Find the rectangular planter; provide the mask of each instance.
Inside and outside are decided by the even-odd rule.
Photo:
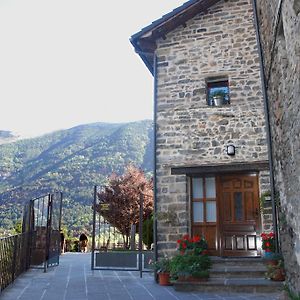
[[[116,269],[124,269],[139,270],[139,255],[138,251],[110,251],[108,252],[98,252],[94,254],[96,254],[95,263],[95,267],[101,268]],[[149,269],[149,262],[151,258],[153,261],[153,252],[149,251],[143,251],[142,257],[142,261],[143,269]]]

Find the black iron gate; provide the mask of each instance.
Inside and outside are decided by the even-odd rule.
[[[59,261],[61,238],[60,233],[61,223],[62,201],[62,193],[58,192],[45,195],[32,200],[28,204],[25,208],[23,223],[23,232],[30,232],[31,239],[29,240],[30,246],[29,263],[31,267],[42,268],[46,271],[48,267],[59,265]]]
[[[48,267],[58,265],[60,252],[60,230],[61,222],[62,200],[62,193],[56,192],[32,200],[27,203],[24,208],[22,229],[23,233],[16,235],[3,238],[0,238],[0,292],[15,280],[20,274],[24,272],[30,267],[43,268],[45,272]]]
[[[121,208],[116,206],[111,203],[102,203],[97,194],[105,187],[94,186],[94,201],[93,206],[94,210],[93,219],[92,249],[91,266],[92,270],[98,269],[103,270],[121,270],[140,271],[140,275],[142,276],[142,272],[151,270],[149,264],[152,259],[153,261],[153,249],[146,249],[143,240],[143,205],[145,197],[152,197],[141,192],[139,200],[139,216],[137,224],[131,224],[131,221],[126,215],[121,216],[119,212]],[[129,242],[124,237],[124,236],[116,226],[109,222],[109,219],[117,219],[119,218],[123,218],[123,222],[131,225],[130,236]],[[147,221],[152,227],[150,217]],[[105,215],[108,216],[111,218],[106,218]]]

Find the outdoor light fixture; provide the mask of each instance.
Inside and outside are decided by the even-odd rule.
[[[228,145],[227,144],[227,149],[226,150],[227,154],[231,156],[235,155],[235,149],[236,147],[232,144]]]

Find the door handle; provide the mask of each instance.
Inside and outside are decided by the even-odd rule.
[[[259,215],[259,210],[260,209],[256,208],[255,213],[256,217],[260,216]]]

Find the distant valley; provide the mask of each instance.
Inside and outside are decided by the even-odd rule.
[[[9,132],[0,130],[0,230],[11,230],[16,220],[20,219],[23,204],[33,198],[57,190],[62,191],[64,195],[63,225],[76,233],[91,225],[91,206],[93,186],[105,184],[109,175],[113,173],[122,174],[127,164],[131,163],[142,169],[151,176],[153,169],[153,130],[152,121],[147,120],[137,122],[118,124],[100,123],[86,124],[34,138],[21,140]]]

